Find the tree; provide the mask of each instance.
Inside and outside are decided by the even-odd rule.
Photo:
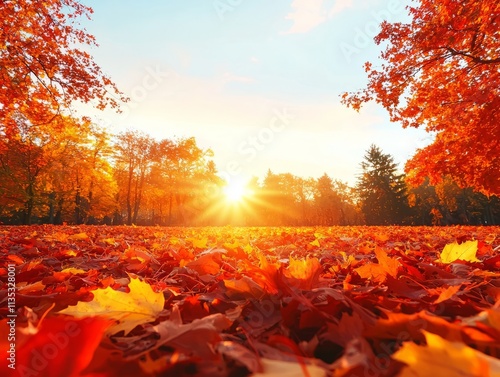
[[[216,171],[214,164],[208,158],[213,156],[212,150],[203,150],[198,146],[194,137],[182,138],[174,141],[166,140],[162,141],[163,145],[163,151],[159,160],[160,174],[164,181],[164,186],[167,194],[168,212],[168,218],[167,222],[170,226],[174,221],[174,207],[177,213],[175,222],[179,224],[184,224],[192,219],[195,213],[201,210],[208,205],[207,201],[211,195],[210,191],[211,183],[217,184]]]
[[[375,68],[368,62],[364,65],[369,79],[366,89],[353,93],[344,93],[343,102],[357,110],[366,102],[375,100],[387,109],[393,122],[402,122],[403,127],[424,127],[427,131],[437,133],[434,142],[416,153],[406,166],[410,181],[419,184],[428,175],[434,183],[449,174],[461,186],[472,186],[486,194],[500,194],[500,125],[498,121],[500,105],[500,40],[498,33],[500,26],[500,3],[496,0],[418,0],[416,6],[408,8],[412,23],[382,23],[380,32],[375,38],[377,45],[384,42],[388,44],[381,56],[383,63],[380,68]]]
[[[10,217],[10,222],[30,224],[32,220],[59,223],[66,221],[78,223],[86,222],[90,216],[101,219],[111,208],[110,194],[114,192],[114,184],[106,156],[108,147],[106,134],[87,121],[83,121],[62,115],[46,125],[34,125],[22,117],[16,117],[16,128],[0,139],[0,213]]]
[[[155,142],[150,136],[138,131],[127,131],[117,135],[117,141],[115,145],[116,155],[116,174],[121,190],[120,197],[124,199],[127,213],[127,224],[130,225],[137,222],[139,211],[144,194],[145,186],[152,164],[152,152],[154,149]]]
[[[408,199],[409,205],[413,209],[412,225],[441,225],[441,220],[443,216],[439,208],[440,206],[439,200],[434,186],[430,185],[428,178],[423,183],[416,187],[412,187],[409,191]]]
[[[336,225],[343,225],[344,219],[341,199],[338,194],[334,190],[334,186],[332,180],[326,173],[317,180],[317,188],[315,196],[315,202],[318,215],[317,224],[327,226]]]
[[[0,2],[0,88],[0,130],[7,133],[16,128],[15,115],[20,112],[35,125],[47,124],[64,108],[69,106],[72,101],[78,100],[85,103],[95,100],[98,108],[102,109],[107,106],[116,107],[121,94],[109,78],[103,74],[90,55],[80,47],[96,45],[93,36],[75,26],[77,17],[89,17],[93,10],[74,0],[6,0]]]
[[[0,139],[0,178],[2,183],[1,198],[0,202],[4,212],[11,213],[18,213],[19,217],[18,222],[25,224],[31,224],[33,213],[37,203],[40,176],[48,167],[52,161],[47,157],[51,154],[46,150],[54,145],[52,134],[44,132],[39,127],[33,126],[23,117],[18,116],[14,118],[16,127]]]
[[[357,188],[361,202],[361,209],[365,216],[366,223],[369,225],[378,225],[401,224],[408,214],[408,208],[406,192],[406,186],[403,179],[403,175],[397,174],[397,165],[391,155],[385,154],[376,145],[371,145],[364,157],[364,161],[361,162],[362,173],[358,179]]]

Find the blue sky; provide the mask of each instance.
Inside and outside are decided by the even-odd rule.
[[[371,41],[381,19],[393,21],[406,19],[405,0],[161,0],[136,1],[128,0],[85,0],[95,10],[91,21],[81,23],[97,40],[99,47],[91,50],[96,61],[103,69],[131,99],[120,116],[110,111],[95,113],[95,119],[117,132],[130,128],[142,130],[157,138],[188,137],[195,136],[200,147],[213,149],[216,166],[226,179],[245,179],[255,175],[262,178],[269,168],[275,173],[288,172],[299,176],[316,178],[324,174],[354,184],[364,153],[373,142],[402,164],[415,150],[429,142],[429,136],[419,130],[403,130],[399,125],[390,123],[384,109],[375,104],[368,104],[359,114],[340,105],[340,93],[361,88],[367,83],[362,63],[376,60],[381,48]]]

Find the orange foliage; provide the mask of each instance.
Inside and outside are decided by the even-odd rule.
[[[500,227],[412,227],[232,228],[190,228],[67,226],[0,227],[0,300],[7,302],[10,272],[15,269],[16,306],[0,306],[0,352],[10,349],[8,315],[16,314],[16,372],[9,368],[5,357],[0,360],[1,376],[35,375],[44,376],[181,376],[198,375],[278,376],[284,373],[300,376],[390,376],[429,375],[437,368],[441,375],[455,375],[457,365],[474,375],[496,375],[500,350],[499,271]],[[447,362],[436,364],[435,353]],[[311,247],[311,240],[317,240],[320,245]]]
[[[97,107],[102,109],[107,106],[117,107],[121,94],[107,76],[103,74],[90,55],[85,51],[74,46],[96,44],[93,36],[76,27],[76,17],[90,17],[92,9],[74,0],[18,0],[0,2],[0,68],[0,122],[7,130],[15,126],[17,114],[22,114],[34,124],[47,124],[63,109],[76,99],[86,103],[92,100],[97,101]],[[114,98],[108,93],[114,93]]]
[[[380,34],[374,39],[378,43],[388,42],[388,46],[381,56],[385,63],[378,69],[369,63],[365,65],[369,81],[367,88],[356,93],[345,93],[342,98],[344,103],[358,110],[364,102],[375,100],[387,109],[393,122],[399,122],[405,127],[422,127],[437,135],[433,143],[417,152],[407,164],[406,169],[412,182],[421,183],[427,175],[435,182],[448,173],[461,186],[471,186],[487,194],[500,194],[500,124],[498,120],[498,109],[500,105],[500,63],[498,31],[500,27],[500,3],[495,0],[442,0],[437,2],[429,0],[419,0],[415,6],[408,7],[412,23],[382,23]]]

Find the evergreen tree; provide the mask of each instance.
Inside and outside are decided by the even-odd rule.
[[[384,154],[381,149],[372,144],[365,154],[364,159],[361,163],[362,173],[358,179],[357,188],[361,202],[361,208],[366,220],[367,225],[378,225],[401,224],[409,214],[409,208],[407,199],[406,188],[403,175],[397,173],[397,165],[390,154]]]

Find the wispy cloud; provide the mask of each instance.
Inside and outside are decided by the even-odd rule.
[[[286,17],[286,19],[293,21],[293,24],[286,34],[295,34],[306,33],[340,13],[344,10],[353,6],[353,0],[294,0],[291,5],[292,11]]]
[[[327,13],[323,6],[324,0],[294,0],[292,4],[293,11],[287,15],[286,19],[292,20],[293,24],[288,33],[305,33],[327,20]]]
[[[353,6],[353,0],[336,0],[333,5],[330,9],[328,15],[329,19],[340,13],[344,10],[349,8]]]

